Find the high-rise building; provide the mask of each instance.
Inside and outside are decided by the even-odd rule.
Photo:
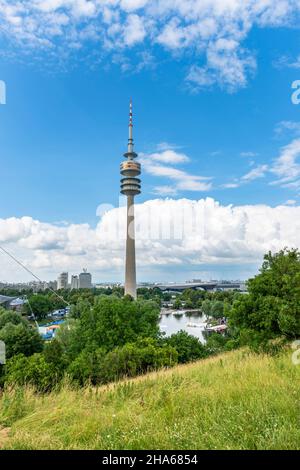
[[[130,100],[129,129],[129,134],[128,147],[127,151],[124,155],[126,161],[120,164],[120,170],[121,174],[124,178],[121,179],[121,193],[127,197],[127,224],[126,245],[125,278],[125,295],[129,294],[136,300],[136,268],[135,245],[135,235],[134,212],[134,196],[141,193],[141,181],[138,177],[141,173],[141,167],[140,163],[136,162],[137,155],[134,151],[133,130],[133,122],[132,103]]]
[[[71,280],[71,290],[78,289],[79,289],[79,277],[76,275],[72,275]]]
[[[58,276],[57,285],[57,289],[67,289],[68,287],[68,274],[67,272],[63,272]]]
[[[87,272],[87,269],[84,269],[82,273],[79,274],[79,288],[84,288],[88,289],[92,288],[92,278],[91,274]]]

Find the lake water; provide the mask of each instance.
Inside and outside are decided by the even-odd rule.
[[[196,337],[203,343],[206,343],[203,335],[204,329],[204,324],[206,320],[206,316],[199,313],[187,314],[185,313],[181,315],[170,313],[168,314],[164,314],[162,315],[159,323],[161,332],[165,332],[167,337],[182,330]],[[187,326],[192,324],[198,326]]]

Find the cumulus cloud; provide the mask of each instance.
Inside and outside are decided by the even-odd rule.
[[[197,200],[181,199],[155,199],[136,205],[136,229],[137,263],[140,276],[145,272],[151,272],[158,276],[169,268],[180,279],[180,273],[188,271],[201,271],[204,267],[211,266],[217,272],[219,266],[227,265],[229,270],[243,269],[245,265],[253,265],[255,270],[261,262],[263,254],[269,250],[276,251],[284,247],[299,247],[300,215],[300,207],[295,205],[293,201],[273,208],[266,205],[225,206],[210,198]],[[86,265],[94,274],[94,278],[101,280],[123,279],[126,213],[125,208],[121,207],[106,211],[95,228],[87,224],[71,224],[63,226],[41,222],[28,217],[4,219],[0,219],[0,239],[2,244],[44,279],[54,277],[61,271],[78,272]],[[9,259],[0,254],[1,271],[0,279],[6,280],[24,279],[25,275],[20,268]]]
[[[35,54],[39,50],[51,50],[51,57],[63,50],[65,58],[67,52],[83,50],[86,44],[90,49],[94,42],[94,52],[98,51],[99,56],[119,54],[124,56],[120,64],[127,63],[128,70],[131,57],[126,56],[128,49],[140,47],[152,60],[141,61],[143,65],[137,69],[144,68],[148,62],[153,67],[152,52],[157,51],[157,45],[178,56],[185,56],[190,62],[186,80],[196,89],[214,85],[218,85],[231,92],[247,85],[250,76],[256,71],[256,55],[245,47],[245,40],[253,27],[299,27],[300,3],[294,0],[200,0],[14,0],[0,0],[1,37],[6,40],[3,53],[15,52],[18,56],[22,54]]]

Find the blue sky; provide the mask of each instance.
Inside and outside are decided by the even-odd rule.
[[[289,211],[289,217],[298,216],[300,185],[300,164],[296,161],[300,155],[300,105],[292,104],[292,83],[300,78],[299,21],[300,5],[292,0],[269,2],[247,1],[189,0],[185,1],[107,0],[37,0],[33,2],[1,2],[0,16],[3,26],[0,35],[0,80],[6,81],[7,103],[0,106],[1,171],[0,197],[2,201],[0,217],[3,221],[3,241],[47,279],[61,267],[48,259],[62,259],[61,268],[76,269],[92,262],[91,246],[78,256],[69,251],[56,233],[56,226],[88,225],[93,235],[100,221],[95,211],[100,204],[119,205],[119,164],[126,148],[129,97],[133,97],[135,144],[143,165],[143,193],[137,200],[141,204],[159,198],[199,200],[210,197],[223,207],[265,205],[268,209],[284,205]],[[248,260],[234,256],[225,270],[222,255],[212,254],[191,267],[185,257],[166,261],[162,269],[157,262],[150,263],[142,279],[156,277],[171,278],[177,269],[179,279],[203,273],[215,277],[231,270],[236,276],[256,270],[262,252],[255,255],[255,266],[248,267]],[[122,277],[122,251],[120,246],[114,269],[109,271],[109,265],[91,265],[98,279]],[[15,236],[25,215],[34,224],[48,224],[39,230],[39,243],[28,242],[24,230]],[[99,255],[109,259],[109,249],[97,246],[98,240],[94,245]],[[40,240],[44,231],[53,233],[54,244]],[[290,245],[296,237],[294,233],[284,238],[282,234],[277,239]],[[264,247],[279,247],[272,238],[266,237]],[[0,280],[5,278],[7,269],[4,264]]]

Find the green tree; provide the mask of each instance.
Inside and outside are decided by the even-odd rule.
[[[211,314],[211,310],[212,304],[210,300],[207,299],[203,301],[201,305],[201,309],[204,314],[209,317]]]
[[[224,302],[219,300],[216,300],[211,303],[210,314],[210,316],[217,319],[222,318],[224,315]]]
[[[178,354],[178,363],[185,363],[199,359],[207,356],[207,352],[205,346],[195,337],[182,330],[177,333],[172,335],[169,337],[164,339],[165,342],[176,350]]]
[[[231,309],[229,309],[230,325],[233,332],[240,340],[241,344],[249,343],[258,344],[281,335],[291,338],[296,337],[300,335],[300,254],[298,250],[294,249],[285,249],[275,254],[269,253],[265,255],[263,264],[259,274],[248,282],[248,287],[249,295],[240,296],[235,300]]]
[[[20,314],[18,314],[15,312],[11,311],[7,311],[1,308],[0,309],[0,331],[6,324],[10,323],[15,325],[22,324],[26,324],[26,321],[22,318]]]
[[[94,307],[83,309],[78,319],[72,321],[72,325],[68,322],[67,326],[59,331],[57,338],[63,342],[68,355],[74,360],[79,353],[87,347],[89,350],[102,348],[109,352],[118,346],[122,346],[127,343],[134,342],[141,337],[158,337],[159,331],[159,308],[155,302],[142,300],[134,301],[129,297],[120,298],[113,296],[102,296],[96,297]]]
[[[55,338],[51,341],[46,343],[43,350],[43,354],[45,359],[47,363],[51,364],[55,370],[58,376],[62,377],[64,373],[65,369],[68,365],[69,361],[67,356],[64,350],[62,343]]]
[[[91,307],[92,307],[93,303],[91,305],[90,301],[85,298],[79,297],[77,300],[77,302],[71,306],[70,316],[73,318],[80,318],[83,312],[87,312],[90,311]]]
[[[36,352],[42,351],[43,347],[43,342],[40,335],[36,330],[31,328],[24,323],[16,324],[11,323],[7,323],[0,331],[0,340],[4,341],[6,346],[6,355],[8,359],[13,356],[21,353],[26,356],[30,356]]]
[[[49,298],[48,296],[41,294],[37,294],[32,296],[28,299],[29,303],[25,304],[24,307],[26,313],[29,314],[33,313],[38,320],[45,318],[53,309],[53,304]]]
[[[178,310],[182,308],[182,304],[180,299],[181,298],[177,297],[174,302],[173,305],[174,309]]]
[[[82,350],[78,356],[73,360],[69,366],[67,371],[70,377],[77,383],[82,386],[88,382],[95,384],[101,383],[103,374],[101,374],[103,361],[105,356],[105,350],[99,348],[90,350],[87,348]]]

